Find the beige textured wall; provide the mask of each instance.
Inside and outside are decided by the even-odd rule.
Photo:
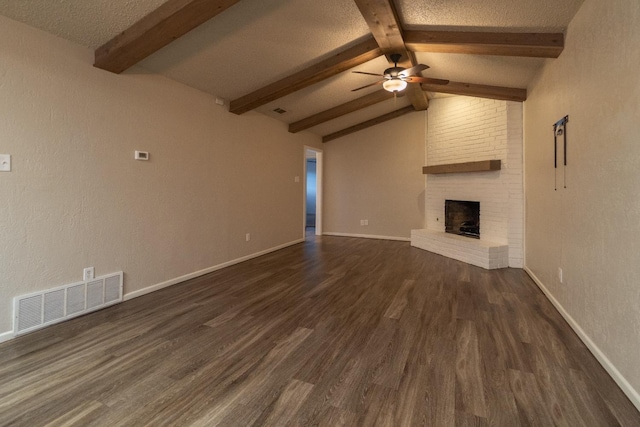
[[[153,285],[302,238],[303,194],[301,183],[294,183],[294,177],[303,175],[303,145],[321,145],[318,137],[306,133],[295,135],[288,133],[284,124],[254,113],[237,116],[214,104],[214,97],[138,69],[120,76],[92,68],[92,52],[0,16],[0,154],[12,154],[13,172],[0,174],[0,335],[11,329],[12,297],[79,281],[84,267],[95,266],[97,276],[120,270],[125,271],[125,293],[130,293]],[[150,151],[150,162],[133,161],[133,150]],[[251,242],[244,242],[246,232],[251,233]]]
[[[640,2],[633,0],[616,0],[606,1],[586,0],[568,28],[565,50],[557,60],[549,60],[530,89],[525,112],[526,265],[618,371],[628,384],[627,391],[639,406],[640,375],[640,239],[637,232],[640,221],[640,91]],[[568,113],[567,188],[554,191],[553,146],[552,125]],[[564,283],[558,281],[558,267],[563,267]],[[558,177],[560,183],[563,177],[561,167]]]
[[[411,229],[424,228],[424,192],[425,180],[422,170],[425,160],[425,112],[415,112],[327,143],[324,147],[325,158],[324,165],[325,176],[324,201],[324,232],[402,238],[409,238]],[[369,220],[369,226],[360,226],[361,219]]]

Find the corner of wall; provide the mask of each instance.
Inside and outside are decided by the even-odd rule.
[[[524,149],[523,132],[523,102],[506,102],[507,112],[507,168],[505,172],[507,176],[506,183],[508,187],[508,230],[509,252],[509,267],[522,268],[524,264],[524,165],[523,153]]]

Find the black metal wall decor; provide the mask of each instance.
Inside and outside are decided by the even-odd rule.
[[[554,171],[555,175],[554,184],[554,190],[557,191],[557,179],[558,157],[558,137],[563,135],[563,167],[564,165],[563,174],[563,187],[566,188],[566,177],[567,155],[567,131],[568,115],[558,121],[553,125],[554,131]]]

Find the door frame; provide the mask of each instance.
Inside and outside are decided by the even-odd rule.
[[[303,155],[303,171],[304,169],[303,181],[303,236],[306,236],[306,218],[307,176],[307,152],[313,152],[316,160],[316,211],[315,234],[319,236],[322,235],[322,228],[323,196],[323,150],[315,147],[308,146],[304,146]]]

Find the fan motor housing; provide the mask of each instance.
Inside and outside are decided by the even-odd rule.
[[[398,76],[400,72],[404,71],[405,69],[401,67],[391,67],[387,69],[383,73],[385,77],[393,78]]]

